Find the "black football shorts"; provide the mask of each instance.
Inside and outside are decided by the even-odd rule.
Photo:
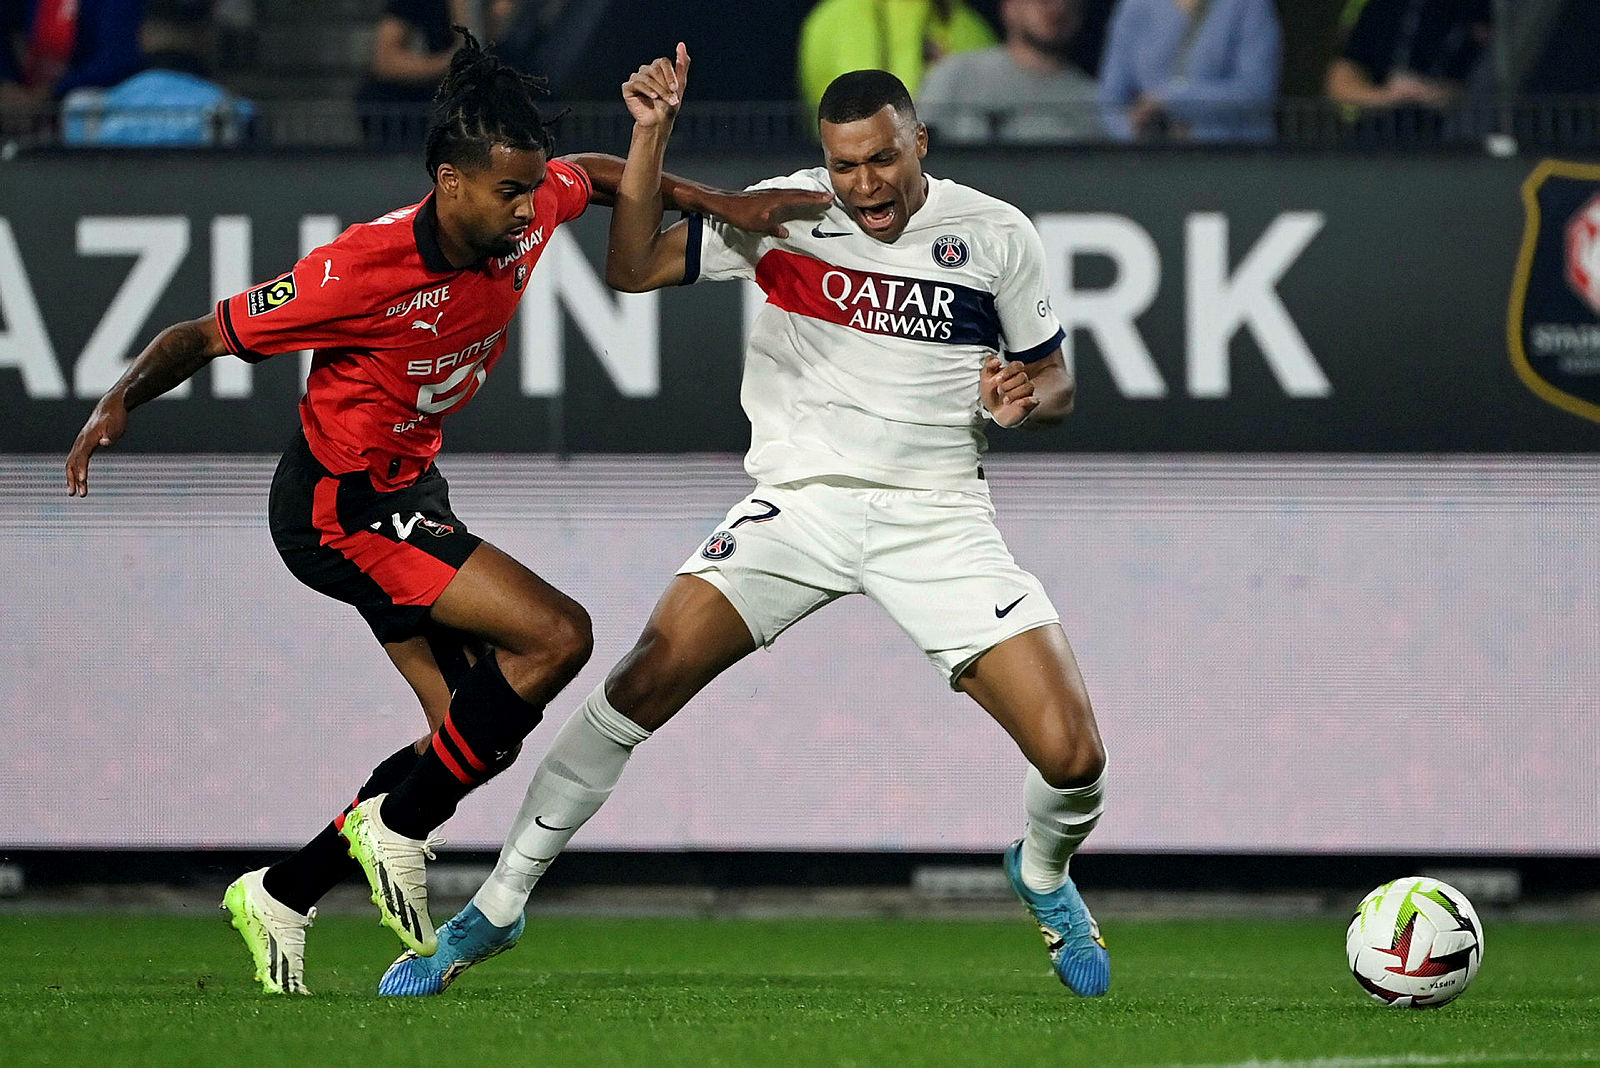
[[[375,490],[365,472],[333,475],[313,456],[302,433],[297,433],[277,467],[269,497],[269,524],[274,543],[290,571],[306,586],[357,608],[381,643],[390,643],[431,634],[435,629],[428,616],[432,605],[481,541],[451,512],[446,479],[431,465],[412,485],[389,493]]]

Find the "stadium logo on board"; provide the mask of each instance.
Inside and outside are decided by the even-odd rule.
[[[513,287],[515,291],[519,292],[523,290],[529,274],[529,266],[525,263],[519,263],[516,268],[514,276]]]
[[[934,242],[932,250],[934,262],[943,268],[956,269],[965,265],[969,258],[969,249],[964,239],[954,235],[943,235]]]
[[[1524,384],[1543,400],[1574,414],[1600,423],[1600,167],[1549,160],[1539,164],[1521,188],[1527,217],[1524,238],[1512,288],[1508,324],[1508,343],[1512,364]]]
[[[703,547],[700,554],[706,559],[715,560],[721,560],[731,555],[735,551],[736,545],[735,537],[730,531],[722,530],[713,534]]]
[[[249,316],[255,316],[281,307],[294,299],[297,293],[292,272],[280,278],[251,290],[247,293],[247,311]]]

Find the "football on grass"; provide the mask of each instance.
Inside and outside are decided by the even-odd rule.
[[[1462,994],[1477,973],[1483,954],[1483,932],[1478,916],[1464,894],[1445,883],[1425,877],[1407,877],[1376,888],[1361,902],[1347,930],[1347,958],[1354,976],[1370,996],[1385,1004],[1398,1007],[1424,1008],[1444,1005]]]

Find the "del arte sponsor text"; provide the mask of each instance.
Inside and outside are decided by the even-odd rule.
[[[416,293],[408,300],[387,309],[384,317],[392,317],[418,311],[437,308],[449,300],[451,286],[447,284],[436,288]]]

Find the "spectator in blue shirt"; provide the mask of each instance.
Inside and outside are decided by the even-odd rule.
[[[1116,140],[1184,140],[1200,142],[1265,142],[1274,138],[1273,106],[1276,102],[1281,71],[1282,33],[1272,0],[1120,0],[1112,16],[1100,77],[1099,100],[1106,131]]]

